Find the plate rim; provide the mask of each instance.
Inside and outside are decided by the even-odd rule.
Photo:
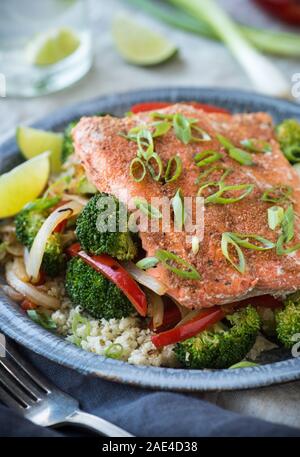
[[[173,390],[194,392],[199,391],[212,391],[245,389],[266,386],[300,379],[300,358],[293,358],[260,366],[231,370],[202,370],[178,369],[132,365],[128,363],[107,358],[85,351],[62,338],[49,332],[36,324],[26,317],[15,303],[10,300],[0,290],[0,330],[14,340],[37,353],[55,362],[83,373],[101,377],[107,380],[156,389]],[[185,99],[192,99],[218,104],[227,107],[232,103],[236,105],[265,105],[270,109],[277,110],[279,116],[287,112],[300,118],[300,106],[290,101],[276,99],[251,92],[231,89],[186,87],[144,89],[101,96],[67,106],[48,115],[33,123],[32,126],[46,129],[64,125],[73,118],[85,114],[91,114],[96,107],[108,106],[115,109],[123,105],[129,106],[134,103],[150,100],[167,99],[174,102]],[[0,157],[4,159],[4,166],[16,156],[17,147],[14,137],[9,137],[0,146]]]

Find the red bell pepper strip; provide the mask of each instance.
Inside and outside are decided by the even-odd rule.
[[[117,286],[124,293],[141,316],[146,317],[147,313],[147,302],[145,294],[131,276],[118,262],[108,255],[104,254],[100,255],[90,255],[82,250],[78,242],[70,247],[67,251],[71,256],[78,256],[95,270],[103,275]]]
[[[21,305],[21,307],[24,311],[36,309],[37,307],[37,305],[33,303],[29,300],[28,299],[24,299],[21,304],[20,307]]]
[[[216,323],[225,317],[225,313],[221,307],[214,307],[209,309],[200,311],[198,315],[189,321],[183,324],[166,331],[158,334],[151,337],[152,342],[157,348],[182,341],[192,337]]]
[[[67,225],[67,219],[66,219],[62,221],[55,227],[55,228],[53,232],[56,233],[62,233]]]
[[[130,110],[132,112],[135,114],[139,113],[144,112],[165,108],[171,105],[169,102],[165,102],[155,101],[153,102],[146,102],[133,105]]]
[[[162,325],[156,328],[155,331],[156,333],[160,333],[170,328],[170,327],[174,327],[177,323],[179,323],[182,318],[181,314],[179,309],[174,302],[170,301],[171,302],[165,303],[164,309],[164,313]],[[149,324],[149,328],[150,330],[154,330],[153,324],[153,320],[152,318]]]
[[[162,102],[156,101],[158,102],[147,102],[134,105],[131,107],[131,111],[135,114],[143,112],[151,111],[160,109],[168,107],[172,105],[172,103],[168,102]],[[197,109],[200,109],[206,112],[211,113],[220,113],[229,114],[231,113],[227,110],[223,108],[212,105],[199,103],[197,102],[185,102],[185,103],[190,105]]]

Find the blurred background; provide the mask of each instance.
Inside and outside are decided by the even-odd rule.
[[[266,86],[266,80],[272,86],[277,77],[286,84],[290,95],[293,77],[295,83],[300,72],[300,0],[215,0],[225,12],[239,24],[249,27],[247,37],[260,48],[268,49],[267,59],[262,66],[251,54],[247,62],[243,61],[243,48],[234,50],[235,56],[229,50],[238,40],[227,27],[226,18],[220,17],[221,23],[204,23],[194,12],[186,8],[193,1],[171,0],[46,0],[42,2],[38,0],[0,0],[0,73],[6,77],[6,96],[0,96],[0,138],[8,135],[17,124],[31,122],[62,106],[96,96],[141,88],[164,86],[198,86],[236,88],[248,90],[258,90],[253,81]],[[153,65],[141,66],[140,54],[147,59],[151,55]],[[132,44],[132,33],[137,43],[141,42],[141,49]],[[166,46],[166,55],[162,56],[157,52]],[[227,44],[207,36],[221,37]],[[151,33],[160,33],[157,43]],[[271,65],[270,73],[265,71],[266,63]],[[137,62],[132,62],[132,53],[136,58]],[[146,27],[145,31],[133,28]],[[261,29],[257,33],[252,27]]]

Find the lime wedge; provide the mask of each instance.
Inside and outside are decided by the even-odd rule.
[[[17,128],[16,135],[16,140],[21,152],[26,159],[30,159],[46,151],[51,151],[51,156],[50,158],[51,162],[51,168],[54,173],[58,173],[61,168],[61,158],[63,139],[63,135],[58,133],[50,132],[32,128],[28,127],[21,126]]]
[[[155,65],[163,62],[176,53],[177,49],[175,45],[167,40],[165,37],[136,22],[126,15],[124,14],[120,14],[114,19],[112,29],[113,37],[116,47],[121,56],[128,62],[137,65],[146,66]]]
[[[45,152],[37,157],[23,163],[7,173],[0,176],[0,218],[5,218],[13,216],[19,212],[23,207],[24,205],[37,198],[41,194],[47,183],[50,171],[49,153]]]
[[[72,54],[80,46],[80,40],[72,30],[68,28],[62,28],[60,29],[53,30],[37,35],[34,39],[28,43],[26,50],[26,56],[27,60],[30,64],[42,66],[51,65],[60,61]]]

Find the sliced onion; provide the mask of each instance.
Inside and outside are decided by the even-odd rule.
[[[154,292],[159,295],[164,295],[168,289],[168,288],[164,283],[153,277],[146,272],[140,269],[132,262],[123,262],[122,264],[124,268],[128,271],[135,280],[146,287]]]
[[[153,328],[155,329],[163,325],[164,311],[164,303],[160,295],[157,294],[150,290],[149,290],[147,294],[149,301],[151,305],[151,316],[153,320]]]
[[[29,278],[26,271],[23,259],[19,258],[15,258],[12,267],[14,272],[19,279],[24,282],[29,282]]]
[[[60,307],[60,303],[58,299],[50,296],[47,294],[40,292],[37,288],[30,284],[22,281],[18,278],[14,271],[13,264],[9,263],[6,267],[6,280],[10,287],[14,289],[20,294],[35,304],[42,307],[49,309],[57,309]]]
[[[5,285],[1,286],[2,289],[5,294],[6,295],[14,301],[16,302],[20,302],[23,301],[24,297],[24,296],[8,285]]]
[[[191,320],[202,312],[204,310],[194,310],[189,312],[188,312],[175,327],[178,327],[185,324],[187,322]]]
[[[6,247],[6,251],[15,257],[22,257],[24,249],[22,245],[18,243],[15,243],[11,245],[8,244]]]
[[[89,199],[87,199],[78,195],[74,194],[63,194],[62,197],[63,200],[72,201],[74,201],[84,206],[88,203]]]
[[[28,259],[26,259],[26,270],[29,277],[34,281],[36,281],[38,277],[47,241],[50,236],[58,224],[59,225],[64,220],[76,215],[81,211],[83,205],[75,201],[71,201],[59,207],[50,214],[43,224],[35,238],[29,253]]]

